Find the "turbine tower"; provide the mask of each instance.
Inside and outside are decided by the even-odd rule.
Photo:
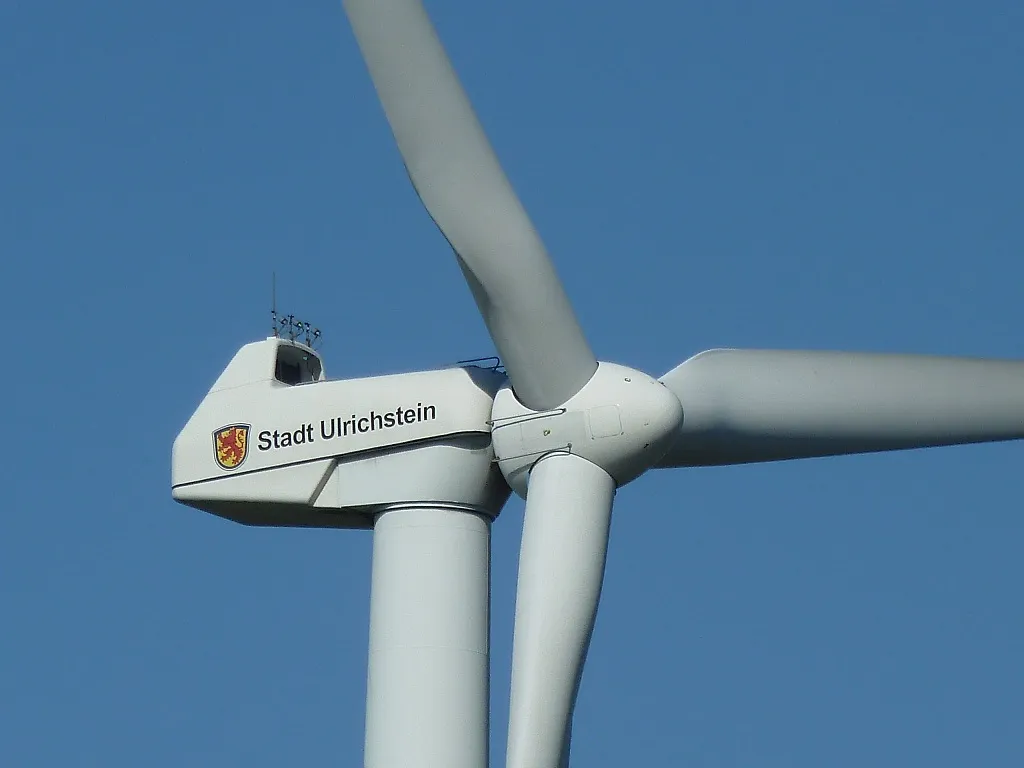
[[[345,9],[414,188],[451,247],[505,367],[468,364],[433,371],[351,380],[327,380],[312,337],[274,335],[241,348],[176,439],[172,459],[173,496],[183,503],[250,525],[362,528],[374,530],[364,764],[376,768],[483,768],[488,762],[490,527],[512,490],[527,499],[516,601],[507,768],[563,768],[568,765],[573,711],[600,597],[615,491],[649,469],[736,464],[1024,438],[1024,362],[862,353],[722,349],[700,353],[658,378],[626,366],[596,359],[541,240],[505,176],[419,0],[343,0]]]

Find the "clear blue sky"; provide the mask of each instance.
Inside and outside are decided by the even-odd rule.
[[[2,369],[4,502],[0,525],[0,750],[9,766],[360,765],[371,534],[247,529],[172,503],[168,458],[172,439],[237,346],[266,334],[271,270],[277,270],[279,305],[323,327],[327,373],[337,378],[433,366],[493,351],[453,258],[412,193],[339,4],[219,1],[160,4],[105,1],[0,3],[0,285],[8,341]],[[708,346],[838,348],[1024,358],[1023,13],[1020,2],[594,3],[528,0],[506,5],[440,0],[428,5],[508,172],[547,243],[597,355],[659,374]],[[1020,443],[762,466],[654,472],[619,493],[605,594],[575,722],[574,766],[1024,766],[1024,526]],[[493,765],[503,765],[515,576],[523,503],[513,499],[494,526]]]

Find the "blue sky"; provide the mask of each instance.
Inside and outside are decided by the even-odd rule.
[[[371,535],[366,533],[247,529],[172,503],[168,457],[173,437],[237,347],[266,333],[271,271],[278,271],[278,303],[324,328],[326,371],[337,378],[428,367],[493,351],[453,258],[411,191],[338,2],[0,3],[0,278],[9,342],[1,379],[7,499],[0,521],[0,736],[6,765],[359,765],[361,757]],[[547,244],[597,355],[659,374],[712,346],[835,348],[1024,358],[1024,219],[1023,7],[1011,2],[588,3],[530,0],[504,5],[438,0],[427,5],[504,164]],[[1024,570],[1020,483],[1024,445],[1004,444],[762,466],[653,472],[619,493],[603,602],[575,721],[573,765],[817,766],[1024,765]],[[513,499],[494,526],[492,764],[503,765],[516,564],[523,503]]]

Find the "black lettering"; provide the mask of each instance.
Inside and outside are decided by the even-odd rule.
[[[264,430],[259,433],[258,438],[258,449],[261,451],[265,451],[271,449],[270,430]]]
[[[278,430],[275,430],[272,435],[275,449],[282,447],[280,443],[280,434]]]
[[[370,410],[368,415],[360,417],[355,414],[345,420],[340,416],[320,420],[319,431],[321,440],[330,440],[350,435],[361,434],[429,420],[435,420],[437,416],[436,405],[424,405],[419,401],[415,408],[398,407],[392,412],[379,413],[375,410]],[[314,423],[306,423],[291,431],[265,430],[258,433],[258,449],[262,451],[312,443],[316,440]]]

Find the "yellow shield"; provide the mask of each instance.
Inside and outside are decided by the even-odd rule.
[[[243,463],[247,455],[248,443],[248,434],[251,426],[247,424],[235,424],[222,427],[214,431],[214,453],[218,465],[225,470],[235,469]]]

